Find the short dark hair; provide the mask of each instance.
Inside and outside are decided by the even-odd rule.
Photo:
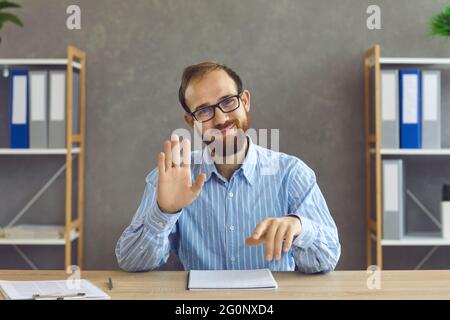
[[[235,82],[238,93],[241,93],[243,87],[241,79],[238,74],[226,65],[217,63],[212,61],[207,61],[201,63],[189,66],[184,69],[181,79],[181,84],[179,90],[179,100],[183,108],[187,113],[191,114],[190,110],[186,103],[185,97],[185,93],[190,81],[196,78],[200,78],[210,72],[217,70],[224,70]]]

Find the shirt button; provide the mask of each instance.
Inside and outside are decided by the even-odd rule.
[[[165,225],[166,224],[162,221],[160,221],[158,222],[159,226],[164,227]]]
[[[232,225],[228,228],[232,231],[234,231],[234,226]]]
[[[229,259],[233,262],[235,261],[235,257],[233,256]]]
[[[140,246],[140,250],[144,250],[144,246]]]
[[[233,195],[233,192],[229,192],[229,197],[233,197],[234,193]]]

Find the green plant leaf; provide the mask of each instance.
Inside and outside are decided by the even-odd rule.
[[[7,1],[1,1],[0,4],[0,10],[8,8],[21,8],[21,5],[11,2]]]
[[[448,5],[442,12],[438,13],[430,18],[429,25],[430,30],[432,35],[443,36],[450,36],[450,5]]]
[[[0,13],[0,28],[2,27],[4,23],[8,21],[13,23],[21,27],[23,27],[23,23],[22,22],[16,15],[9,13]]]

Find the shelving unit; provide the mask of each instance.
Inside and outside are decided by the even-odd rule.
[[[64,171],[65,173],[65,226],[64,238],[0,238],[0,245],[12,245],[32,268],[36,268],[32,261],[20,250],[19,245],[61,245],[65,247],[64,265],[66,270],[70,265],[75,264],[82,269],[83,261],[84,217],[84,167],[85,145],[85,134],[86,58],[85,52],[73,46],[68,46],[66,59],[0,59],[0,67],[9,68],[33,66],[38,66],[43,68],[51,66],[58,66],[66,68],[66,149],[0,149],[0,155],[30,155],[34,156],[43,155],[65,155],[65,163],[45,184],[22,209],[6,227],[14,226],[18,221]],[[73,134],[73,72],[75,68],[79,71],[79,130],[77,134]],[[73,203],[72,195],[73,175],[73,161],[77,157],[78,172],[77,187],[77,218],[73,219],[72,207]],[[72,258],[72,243],[77,240],[77,252],[75,263]],[[78,147],[72,147],[75,142]]]
[[[432,248],[416,267],[417,270],[426,262],[439,246],[450,246],[450,239],[442,238],[439,233],[433,232],[412,233],[399,240],[386,240],[382,238],[382,186],[381,175],[382,157],[391,155],[406,156],[450,156],[450,149],[381,149],[381,65],[396,65],[430,67],[428,66],[446,68],[450,67],[450,58],[403,58],[381,57],[379,44],[367,49],[364,57],[365,105],[366,169],[366,208],[367,230],[367,266],[373,265],[372,246],[375,242],[375,263],[381,270],[383,266],[383,247],[388,246],[431,246]],[[371,88],[373,88],[373,100],[371,100]],[[374,111],[374,123],[370,116]],[[371,84],[371,71],[374,75]],[[375,173],[373,180],[372,173],[373,167]],[[373,219],[372,210],[376,211]],[[373,200],[373,190],[375,195]]]

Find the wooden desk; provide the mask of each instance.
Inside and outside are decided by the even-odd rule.
[[[314,275],[308,275],[292,272],[273,272],[274,276],[278,283],[279,288],[275,290],[253,291],[190,291],[186,289],[187,279],[187,272],[179,271],[156,271],[141,273],[129,273],[118,271],[83,271],[81,277],[89,280],[110,295],[112,299],[162,299],[166,300],[189,299],[422,299],[450,299],[450,270],[440,271],[382,271],[381,276],[381,290],[368,290],[367,285],[368,276],[365,271],[336,271],[328,274]],[[61,280],[67,278],[67,274],[61,271],[0,270],[0,280]],[[113,280],[114,287],[110,292],[107,285],[109,275]]]

